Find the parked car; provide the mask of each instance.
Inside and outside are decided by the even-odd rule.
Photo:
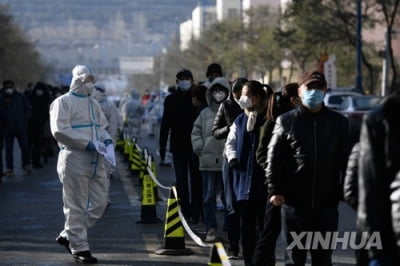
[[[347,117],[349,122],[349,127],[351,140],[353,144],[358,142],[359,138],[362,119],[364,114],[365,114],[374,108],[379,105],[383,97],[375,95],[351,95],[353,96],[348,96],[343,99],[337,111],[341,113]]]
[[[325,95],[324,100],[325,107],[326,106],[334,110],[339,110],[342,103],[344,99],[345,99],[349,96],[358,96],[363,94],[350,90],[346,90],[332,89],[330,91],[329,89]]]

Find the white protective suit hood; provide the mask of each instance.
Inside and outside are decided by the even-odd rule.
[[[131,96],[134,100],[135,99],[139,100],[140,98],[140,94],[136,89],[132,89],[131,92]]]
[[[94,75],[93,73],[87,66],[83,65],[76,65],[72,71],[72,78],[70,86],[70,91],[78,94],[85,95],[89,95],[93,92],[94,88]]]
[[[103,83],[96,83],[95,86],[95,90],[93,94],[93,97],[100,103],[105,102],[107,99],[106,91],[105,87]]]

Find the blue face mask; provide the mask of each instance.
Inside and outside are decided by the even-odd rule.
[[[303,92],[302,99],[302,103],[306,106],[312,109],[317,107],[322,104],[325,95],[324,91],[319,90],[315,89],[311,89],[313,90],[304,90]]]
[[[190,80],[179,80],[178,82],[178,86],[181,90],[186,91],[190,89],[192,85]]]

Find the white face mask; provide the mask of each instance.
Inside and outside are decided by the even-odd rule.
[[[93,82],[86,82],[88,83],[84,83],[83,86],[84,89],[86,94],[90,95],[91,93],[92,95],[94,88],[95,90],[95,86]]]
[[[191,81],[189,80],[179,80],[178,82],[178,86],[181,90],[186,91],[188,91],[191,87]]]
[[[239,105],[240,105],[242,109],[250,108],[253,107],[253,104],[250,98],[247,96],[242,95],[239,100]]]
[[[212,96],[217,103],[219,103],[223,101],[224,99],[225,101],[226,96],[227,96],[225,92],[221,91],[214,91],[212,94]]]

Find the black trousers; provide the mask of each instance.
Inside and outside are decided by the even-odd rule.
[[[254,252],[253,263],[254,266],[261,266],[274,265],[275,261],[275,252],[276,242],[280,234],[281,230],[281,207],[272,205],[268,200],[266,207],[264,222],[264,227],[260,238],[257,244]]]
[[[192,152],[172,152],[173,158],[173,162],[176,179],[176,187],[178,195],[180,202],[180,206],[183,214],[188,221],[191,217],[190,203],[189,184],[189,178],[194,178],[194,166],[193,161]]]
[[[246,266],[251,266],[257,241],[260,237],[263,230],[264,223],[265,205],[265,201],[247,200],[239,201],[238,200],[237,205],[240,216],[241,230],[241,235],[244,261]]]
[[[3,172],[3,148],[4,138],[2,130],[0,128],[0,177],[2,176]]]
[[[203,199],[202,182],[202,175],[200,170],[199,169],[199,160],[198,156],[193,153],[192,155],[193,167],[193,168],[190,180],[190,214],[193,222],[201,221],[200,220],[202,216]]]
[[[300,208],[287,205],[283,205],[281,209],[282,217],[282,225],[283,236],[286,247],[291,246],[294,242],[293,234],[299,235],[306,232],[319,232],[323,235],[327,232],[333,232],[337,231],[338,225],[338,211],[337,206],[327,206],[319,208]],[[297,245],[290,249],[286,248],[285,251],[285,265],[305,266],[308,250]],[[315,248],[310,249],[312,265],[315,266],[332,266],[332,249],[324,249],[319,245]],[[307,246],[305,242],[305,236],[302,240],[303,246]]]

